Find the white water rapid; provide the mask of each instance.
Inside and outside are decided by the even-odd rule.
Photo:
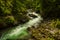
[[[11,30],[11,31],[7,33],[2,35],[0,39],[1,40],[14,39],[18,39],[16,38],[21,37],[22,33],[24,35],[27,35],[27,31],[26,31],[28,27],[33,27],[31,26],[36,25],[41,22],[42,19],[41,16],[34,12],[31,13],[37,16],[36,18],[33,18],[26,23],[22,25],[18,25],[16,28],[12,29]],[[29,13],[30,13],[30,12],[29,11]],[[25,33],[26,34],[24,34],[24,33]]]

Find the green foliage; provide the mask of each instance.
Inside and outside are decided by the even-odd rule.
[[[0,11],[1,9],[3,13],[0,13],[4,15],[11,14],[11,8],[9,8],[13,5],[11,4],[12,2],[8,0],[5,0],[7,1],[1,0],[0,3],[0,9],[1,7]]]
[[[26,13],[26,10],[28,10],[26,9],[26,5],[24,3],[22,3],[23,1],[20,1],[20,0],[0,0],[0,18],[2,21],[0,22],[1,24],[4,24],[4,23],[8,25],[12,25],[15,24],[17,20],[17,23],[20,23],[21,21],[23,22],[22,20],[25,20],[24,22],[26,21],[27,22],[29,20],[25,13]],[[22,14],[19,14],[22,13]],[[3,20],[2,19],[3,19]],[[26,20],[25,19],[26,19]],[[3,23],[2,23],[3,22]]]
[[[60,10],[60,7],[58,5],[60,4],[59,2],[60,2],[59,0],[44,0],[42,6],[43,7],[43,11],[44,13],[43,14],[44,14],[43,16],[46,18],[50,18],[51,19],[51,18],[59,18],[60,12],[59,11]],[[44,16],[45,15],[45,16]]]
[[[5,21],[7,24],[11,24],[12,23],[13,24],[15,20],[13,16],[7,16],[6,18],[5,16]]]
[[[50,18],[48,19],[55,18],[59,18],[60,14],[60,7],[59,3],[60,5],[60,0],[0,0],[0,17],[5,19],[6,16],[12,16],[16,19],[14,20],[18,20],[16,21],[20,23],[22,21],[20,20],[25,20],[25,18],[27,22],[29,19],[26,15],[27,13],[28,8],[29,9],[33,9],[32,10],[37,12],[41,14],[44,18]]]
[[[50,26],[56,28],[60,29],[60,20],[58,19],[54,20],[52,20]]]
[[[60,28],[60,20],[58,18],[55,25],[59,30]]]

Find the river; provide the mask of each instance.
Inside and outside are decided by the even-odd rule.
[[[16,26],[18,27],[12,28],[8,30],[4,33],[2,35],[0,39],[1,40],[14,39],[20,38],[24,36],[28,35],[27,28],[29,27],[33,27],[31,26],[36,25],[41,22],[42,18],[41,16],[34,12],[31,13],[34,14],[38,17],[34,18],[33,18],[24,24],[20,25]],[[29,13],[30,13],[30,12],[29,11]]]

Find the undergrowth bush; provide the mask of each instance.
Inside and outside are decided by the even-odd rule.
[[[60,20],[59,19],[55,20],[54,19],[46,22],[41,23],[37,28],[34,28],[32,27],[28,29],[32,38],[30,39],[37,40],[60,40],[60,35],[59,37],[60,33],[60,30],[58,26],[59,24],[60,26]]]

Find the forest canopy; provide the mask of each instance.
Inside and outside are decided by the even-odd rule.
[[[28,9],[32,9],[34,11],[38,13],[44,18],[46,19],[46,18],[50,19],[55,18],[53,19],[58,18],[60,18],[59,15],[60,17],[60,0],[0,0],[0,25],[3,26],[7,26],[9,22],[9,25],[13,25],[18,24],[23,22],[23,23],[29,20],[30,19],[26,16],[27,12]],[[23,21],[24,19],[25,21]],[[27,20],[25,20],[25,19],[26,19]],[[6,21],[7,20],[9,21]]]

